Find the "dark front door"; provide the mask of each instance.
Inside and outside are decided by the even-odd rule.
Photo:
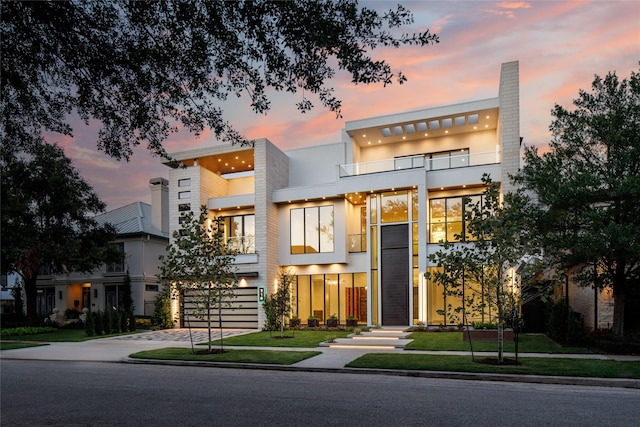
[[[409,257],[408,224],[399,224],[397,225],[389,225],[381,227],[381,284],[382,306],[382,326],[406,326],[408,322]]]

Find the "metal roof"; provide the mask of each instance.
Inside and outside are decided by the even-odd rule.
[[[151,216],[151,205],[138,201],[96,216],[96,220],[101,224],[108,223],[112,224],[116,229],[118,235],[141,234],[146,234],[166,238],[170,237],[168,233],[164,233],[160,230],[152,225]]]

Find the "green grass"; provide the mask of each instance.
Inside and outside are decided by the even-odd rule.
[[[173,360],[196,361],[221,362],[267,364],[290,365],[317,355],[321,352],[313,351],[289,351],[267,350],[225,350],[225,353],[219,354],[193,354],[190,348],[165,348],[163,349],[144,351],[132,354],[130,357],[135,358],[159,360]]]
[[[279,331],[271,333],[267,331],[263,331],[242,335],[225,338],[223,341],[224,345],[235,346],[279,347],[314,348],[324,341],[327,335],[333,335],[337,338],[343,338],[352,332],[342,331],[307,331],[297,330],[295,331],[285,331],[285,335],[294,338],[279,338],[280,334]],[[211,342],[215,345],[219,345],[219,340]]]
[[[48,345],[45,343],[21,342],[14,342],[0,341],[0,351],[4,350],[8,350],[25,348],[41,346]]]
[[[620,378],[640,378],[640,362],[587,359],[533,358],[519,358],[520,366],[507,365],[497,366],[473,362],[471,356],[450,356],[415,354],[393,354],[372,353],[364,355],[348,364],[347,367],[358,368],[441,371],[456,372],[489,373],[585,377]]]
[[[3,330],[0,337],[3,340],[50,342],[80,342],[95,339],[133,334],[131,332],[125,333],[87,337],[84,329],[57,329],[51,332],[43,333],[32,335],[5,335]]]
[[[410,350],[447,351],[470,351],[469,342],[462,340],[462,332],[415,332],[408,337],[414,340],[405,349]],[[519,334],[518,353],[548,353],[579,354],[592,353],[590,350],[582,347],[563,347],[544,335],[532,334]],[[473,351],[491,351],[496,352],[498,349],[497,342],[489,342],[473,341]],[[504,340],[504,352],[515,352],[515,343],[511,340]]]

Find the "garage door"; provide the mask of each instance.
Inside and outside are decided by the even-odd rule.
[[[231,301],[231,307],[222,309],[222,328],[239,328],[258,329],[258,292],[256,287],[242,287],[236,289],[236,293],[237,297]],[[194,315],[196,306],[193,301],[193,297],[186,293],[182,299],[182,327],[203,328],[207,327],[206,319],[200,319]],[[216,328],[220,327],[218,320],[218,314],[217,310],[212,310],[211,314],[212,326]]]

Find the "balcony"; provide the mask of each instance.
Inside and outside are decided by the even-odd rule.
[[[429,157],[422,155],[411,156],[367,162],[347,164],[339,166],[339,173],[341,178],[345,177],[371,174],[403,170],[416,169],[423,168],[427,171],[431,171],[442,170],[500,163],[500,151],[492,151],[472,154],[466,153],[458,155],[434,156]]]

